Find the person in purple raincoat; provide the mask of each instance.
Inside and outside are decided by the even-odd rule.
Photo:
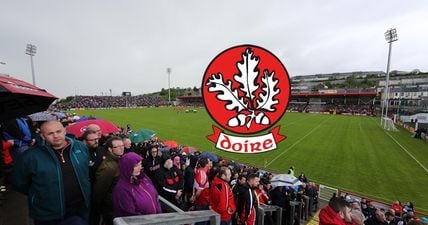
[[[141,163],[142,157],[135,153],[131,152],[122,156],[119,163],[120,173],[120,177],[118,182],[114,189],[112,198],[114,211],[116,217],[153,214],[162,213],[160,204],[158,198],[158,194],[151,180],[143,172]]]

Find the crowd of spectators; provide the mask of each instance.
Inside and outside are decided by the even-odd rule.
[[[365,115],[370,116],[374,115],[374,105],[356,104],[358,105],[352,104],[321,104],[299,103],[289,103],[287,109],[292,112],[320,113],[340,114],[357,115]]]
[[[414,214],[415,210],[412,202],[408,202],[403,205],[399,200],[395,201],[389,206],[381,205],[383,206],[376,206],[376,204],[370,200],[351,197],[345,193],[339,197],[334,194],[330,200],[328,205],[320,211],[319,218],[320,220],[319,225],[327,225],[331,224],[342,225],[350,224],[357,225],[398,225],[425,224],[422,222],[428,222],[426,217],[420,219],[416,218]]]
[[[56,108],[64,110],[74,108],[103,108],[126,107],[149,106],[156,106],[165,105],[166,103],[162,97],[158,96],[151,96],[146,95],[142,96],[75,96],[70,102],[66,103],[60,103],[56,105]]]
[[[283,208],[283,221],[287,221],[290,216],[290,202],[300,202],[302,206],[312,209],[317,203],[317,187],[302,172],[298,177],[302,185],[297,186],[272,186],[271,180],[274,175],[267,171],[230,160],[224,159],[213,154],[184,148],[177,146],[171,147],[155,136],[149,140],[133,144],[128,136],[133,133],[130,126],[115,134],[104,135],[98,125],[94,124],[88,126],[86,130],[81,137],[66,138],[64,128],[64,140],[72,146],[85,146],[88,153],[88,161],[82,164],[89,172],[90,188],[92,192],[90,208],[85,215],[79,214],[79,224],[113,224],[113,218],[120,216],[142,215],[169,212],[169,208],[161,204],[158,199],[158,194],[178,207],[186,211],[212,209],[220,214],[223,224],[255,224],[257,207],[264,204],[278,206]],[[386,220],[390,222],[388,218],[392,218],[398,222],[389,225],[405,225],[414,219],[414,209],[411,203],[402,206],[399,202],[388,210],[376,209],[368,200],[355,201],[345,196],[341,197],[347,201],[346,207],[358,210],[362,213],[366,225],[381,224],[373,221],[386,216]],[[31,148],[46,150],[59,151],[57,155],[59,162],[66,165],[69,160],[77,160],[72,157],[63,157],[64,147],[57,150],[53,147],[59,141],[58,137],[51,139],[47,138],[51,131],[63,127],[53,121],[45,123],[44,127],[29,128],[32,137],[25,150],[19,149],[18,155]],[[35,162],[27,161],[24,165],[21,158],[18,162],[20,170],[12,174],[16,176],[27,171],[24,166],[30,166]],[[15,150],[6,144],[11,140],[4,139],[3,152],[11,152]],[[275,217],[265,216],[265,224],[273,224]],[[314,205],[305,205],[304,196],[311,198]],[[292,165],[287,173],[294,176],[294,169]],[[62,169],[72,173],[69,167],[62,165]],[[63,191],[70,191],[77,186],[72,185]],[[72,202],[73,213],[76,213],[76,203]],[[12,157],[10,167],[18,157]],[[73,194],[79,196],[81,192],[74,190]],[[23,177],[33,175],[37,172],[33,171]],[[31,185],[24,182],[13,185]],[[294,214],[296,223],[301,220]],[[36,224],[42,224],[38,216]],[[71,147],[71,151],[80,152]],[[67,207],[65,215],[69,213]],[[46,140],[40,139],[40,135]],[[14,178],[15,182],[20,179]],[[81,196],[79,202],[83,201]],[[392,213],[393,217],[388,217]]]

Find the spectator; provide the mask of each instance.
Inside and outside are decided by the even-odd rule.
[[[186,208],[190,208],[191,207],[190,200],[193,194],[194,181],[195,177],[195,169],[197,161],[197,157],[193,155],[189,155],[189,166],[187,166],[184,172],[184,195],[185,193],[184,199],[185,203],[187,203],[188,204]]]
[[[231,177],[231,170],[227,167],[221,167],[217,175],[212,182],[210,190],[210,203],[211,209],[220,214],[221,218],[221,225],[231,225],[232,221],[232,216],[236,210],[236,207],[233,194],[230,187],[228,183]]]
[[[105,149],[99,146],[99,138],[98,134],[94,131],[90,130],[88,130],[83,133],[82,138],[82,139],[84,143],[88,149],[89,153],[89,174],[91,179],[91,183],[93,184],[95,180],[95,173],[103,160],[103,158],[105,155]]]
[[[120,177],[118,182],[113,191],[112,202],[113,200],[114,215],[118,217],[162,213],[158,198],[158,194],[152,182],[142,171],[142,157],[135,153],[131,152],[124,155],[121,159],[119,164],[120,172]]]
[[[363,223],[366,225],[388,225],[388,224],[385,217],[385,213],[380,210],[376,210],[375,215],[375,216],[368,219]]]
[[[265,190],[265,184],[261,182],[260,182],[258,186],[255,190],[259,204],[270,204],[271,202],[271,201],[266,191]]]
[[[403,208],[400,201],[396,200],[392,205],[391,208],[394,209],[395,215],[396,216],[402,217],[401,216],[403,211]]]
[[[82,139],[84,143],[88,149],[89,157],[89,176],[91,180],[91,183],[92,197],[94,193],[93,189],[93,185],[95,181],[95,174],[99,166],[103,160],[104,158],[105,152],[104,148],[100,147],[98,142],[99,140],[98,136],[96,132],[91,130],[87,130],[82,134]],[[99,213],[95,212],[95,210],[91,210],[89,220],[90,225],[95,225],[99,224],[100,217]],[[92,205],[94,204],[93,202]]]
[[[160,157],[158,156],[158,152],[159,152],[157,147],[153,147],[150,149],[150,153],[148,157],[143,161],[144,171],[147,176],[153,181],[155,181],[155,176],[156,172],[160,169]]]
[[[112,137],[107,140],[106,145],[108,150],[106,153],[106,159],[102,161],[102,162],[97,170],[95,175],[94,190],[94,202],[93,206],[97,213],[101,214],[103,218],[103,223],[106,225],[112,225],[114,216],[112,204],[112,191],[117,182],[119,178],[120,173],[118,165],[119,159],[123,155],[124,151],[124,147],[122,139],[119,137]]]
[[[308,181],[304,173],[302,172],[299,176],[298,178],[301,182],[305,183],[309,182]]]
[[[349,213],[351,214],[352,224],[355,225],[363,225],[364,223],[365,218],[363,214],[360,210],[353,210]],[[392,224],[391,224],[389,225],[394,225]]]
[[[30,215],[34,220],[34,225],[45,224],[57,224],[68,221],[73,221],[73,224],[87,224],[90,200],[90,186],[88,168],[89,155],[86,146],[79,141],[67,138],[65,129],[59,121],[49,121],[41,124],[41,136],[45,140],[46,144],[36,147],[30,151],[25,151],[16,161],[12,170],[11,181],[16,190],[28,196],[33,201],[29,201],[29,209]]]
[[[395,215],[389,211],[388,210],[385,214],[385,220],[388,225],[397,225],[397,224],[395,220]]]
[[[347,223],[351,223],[352,219],[350,213],[351,209],[347,206],[347,202],[344,199],[337,197],[330,199],[328,206],[324,207],[326,208],[321,209],[319,216],[320,221],[319,222],[320,225],[344,225]]]
[[[199,160],[199,165],[195,173],[194,189],[194,193],[192,197],[193,202],[194,201],[196,211],[197,210],[207,210],[209,205],[209,188],[210,188],[208,180],[210,167],[210,160],[207,158],[203,158]]]
[[[175,205],[179,207],[181,203],[181,198],[183,191],[183,177],[181,177],[177,171],[180,169],[174,167],[173,162],[170,155],[164,152],[161,157],[161,167],[157,173],[156,171],[155,178],[155,183],[157,183],[157,189],[160,195]]]
[[[254,173],[250,173],[247,177],[246,183],[241,190],[239,194],[237,205],[237,210],[239,221],[240,222],[245,225],[256,225],[256,214],[258,205],[257,198],[255,194],[254,189],[258,187],[260,179],[258,175]]]
[[[22,153],[28,149],[35,144],[35,140],[32,136],[31,130],[27,122],[24,118],[15,118],[17,119],[7,121],[2,125],[3,129],[3,134],[4,140],[13,140],[14,144],[12,148],[11,155],[14,160]]]
[[[122,139],[122,140],[124,144],[124,152],[126,153],[131,152],[135,152],[135,150],[133,148],[132,143],[130,139],[131,138],[125,137],[123,138]]]

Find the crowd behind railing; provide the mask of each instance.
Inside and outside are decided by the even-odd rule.
[[[50,164],[45,160],[53,160],[63,171],[64,187],[63,191],[66,199],[64,208],[59,217],[51,212],[50,216],[45,215],[44,209],[59,204],[50,202],[48,198],[41,202],[29,204],[30,213],[36,224],[42,224],[45,219],[69,220],[74,224],[113,224],[114,217],[152,214],[168,212],[168,209],[162,208],[157,198],[158,194],[185,211],[202,210],[211,209],[219,213],[224,224],[255,224],[257,208],[261,205],[275,205],[283,208],[283,221],[288,221],[293,206],[289,202],[298,202],[307,209],[316,210],[318,199],[317,186],[302,173],[298,176],[300,184],[295,186],[283,185],[272,186],[271,181],[274,174],[262,169],[222,158],[208,152],[203,152],[191,147],[182,147],[177,143],[165,142],[154,136],[144,141],[132,142],[130,138],[134,133],[129,125],[115,134],[103,134],[100,126],[93,124],[87,126],[85,131],[80,137],[62,134],[63,125],[57,121],[50,121],[40,124],[27,124],[28,130],[23,132],[20,124],[7,123],[2,125],[3,160],[2,174],[7,174],[12,170],[11,183],[17,190],[33,197],[33,201],[37,201],[37,197],[50,190],[49,197],[55,199],[52,177],[58,176],[56,170],[46,171],[41,164],[37,164],[38,157],[42,157],[43,164]],[[320,214],[320,223],[327,224],[333,214],[334,219],[351,209],[362,214],[360,222],[357,216],[341,219],[345,222],[359,224],[363,221],[368,225],[388,222],[388,224],[405,225],[414,219],[414,208],[412,202],[402,205],[398,201],[387,210],[377,209],[367,200],[356,201],[343,195],[344,202],[332,203],[330,212]],[[89,172],[90,187],[79,186],[75,179],[66,179],[64,172],[73,173],[70,168],[79,166]],[[86,193],[91,193],[89,208],[85,208],[82,214],[78,206],[84,202]],[[274,224],[275,217],[266,215],[264,224]],[[87,161],[80,161],[80,151],[87,151]],[[47,151],[53,151],[53,159],[42,155]],[[311,205],[305,205],[304,196],[311,198]],[[292,165],[287,173],[293,176],[295,169]],[[63,122],[68,124],[72,118],[64,118]],[[344,203],[344,208],[334,205]],[[63,151],[70,152],[69,157]],[[78,178],[83,175],[76,172]],[[299,217],[292,221],[300,221]],[[64,146],[59,146],[63,140]],[[14,133],[20,132],[19,137]]]

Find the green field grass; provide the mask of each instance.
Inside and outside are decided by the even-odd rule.
[[[428,212],[428,157],[428,144],[410,137],[410,133],[401,129],[397,132],[386,132],[378,126],[380,122],[378,118],[334,115],[325,115],[294,113],[286,113],[280,122],[281,128],[281,133],[286,135],[287,139],[280,143],[277,150],[260,154],[236,154],[220,151],[214,148],[214,143],[206,139],[206,135],[211,134],[211,127],[214,123],[204,109],[199,109],[197,113],[177,113],[171,108],[142,108],[144,109],[102,110],[78,111],[79,115],[96,116],[113,122],[124,127],[129,122],[134,130],[145,128],[155,130],[162,140],[175,140],[185,146],[193,146],[206,151],[212,151],[217,154],[249,164],[267,168],[276,172],[286,172],[290,165],[295,166],[295,175],[304,172],[310,180],[326,185],[343,189],[358,194],[388,202],[398,199],[403,202],[412,201],[419,211]]]

